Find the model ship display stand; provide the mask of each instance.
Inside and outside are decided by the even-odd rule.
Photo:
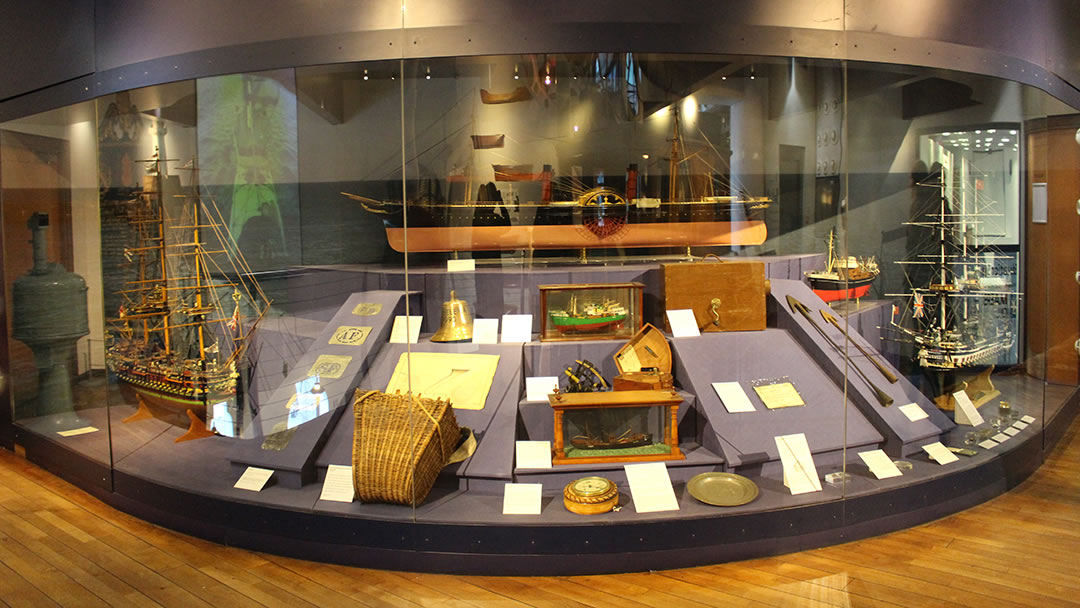
[[[677,419],[679,406],[684,400],[675,390],[636,390],[628,391],[579,393],[554,393],[547,397],[554,414],[553,464],[560,465],[568,464],[642,462],[686,459],[679,448]],[[631,414],[629,408],[662,408],[659,418],[660,428],[655,436],[646,429],[633,427],[629,422],[609,423],[605,429],[602,421],[619,419],[621,414]],[[567,438],[567,417],[596,420],[597,428],[585,423],[581,433]]]

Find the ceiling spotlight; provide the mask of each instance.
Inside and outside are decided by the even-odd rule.
[[[431,78],[430,68],[429,65],[426,69],[425,79],[430,80]]]
[[[648,160],[650,156],[648,155],[650,154],[642,154],[642,158],[646,160]]]
[[[573,125],[573,130],[574,132],[578,132],[579,130],[579,125],[575,125],[577,124]]]
[[[1017,133],[1017,131],[1015,130],[1010,130],[1010,134],[1012,135],[1016,135]]]
[[[369,80],[368,70],[366,69],[364,69],[363,81],[364,80],[366,81]]]
[[[514,70],[514,74],[513,78],[516,80],[520,79],[519,78],[519,70],[517,65],[515,65]]]

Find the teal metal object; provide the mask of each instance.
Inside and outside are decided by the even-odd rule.
[[[34,354],[39,380],[36,414],[40,416],[55,415],[54,423],[60,430],[86,425],[74,412],[69,365],[78,339],[89,334],[85,280],[77,274],[67,271],[62,265],[48,261],[46,232],[49,222],[48,214],[34,213],[27,223],[32,235],[34,266],[28,273],[18,278],[13,284],[13,337],[27,345]]]

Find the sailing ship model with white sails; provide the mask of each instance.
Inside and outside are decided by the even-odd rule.
[[[144,189],[127,203],[127,219],[135,239],[123,252],[134,277],[119,293],[125,301],[108,322],[106,365],[121,383],[134,389],[140,409],[124,422],[154,417],[189,429],[177,442],[215,434],[207,426],[207,411],[218,405],[236,411],[240,376],[245,368],[252,338],[271,304],[254,279],[213,200],[208,203],[199,196],[194,163],[189,167],[192,176],[190,192],[180,192],[179,178],[168,175],[163,154],[156,153],[148,161]]]

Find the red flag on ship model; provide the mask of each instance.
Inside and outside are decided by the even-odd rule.
[[[235,332],[239,325],[239,307],[238,305],[234,307],[234,313],[226,324],[229,329]]]

